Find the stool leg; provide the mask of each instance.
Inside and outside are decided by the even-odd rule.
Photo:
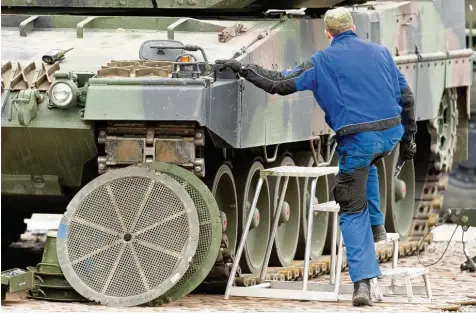
[[[260,274],[260,278],[259,282],[260,284],[264,282],[267,270],[269,260],[274,241],[277,231],[280,216],[288,183],[289,179],[289,176],[286,176],[283,185],[280,195],[279,199],[278,206],[275,210],[275,215],[271,233],[268,241],[267,246],[265,257]]]
[[[312,238],[313,214],[314,197],[316,189],[317,178],[313,178],[311,182],[310,198],[309,203],[309,208],[307,226],[305,253],[303,273],[302,290],[305,291],[307,290],[307,285],[309,273],[310,253]]]
[[[432,292],[430,283],[429,279],[428,274],[424,274],[423,276],[425,285],[426,294],[429,299],[432,299]]]
[[[407,276],[406,278],[405,276],[405,282],[407,294],[407,297],[410,299],[408,300],[413,299],[414,295],[413,294],[412,284],[411,281],[411,277]]]
[[[234,281],[237,269],[244,247],[251,224],[256,208],[257,203],[259,196],[263,183],[264,178],[260,176],[257,186],[251,207],[247,220],[246,224],[243,230],[243,233],[241,238],[240,243],[235,256],[235,260],[228,280],[226,289],[224,297],[225,299],[229,299],[230,289]]]
[[[337,265],[335,266],[336,274],[334,288],[334,292],[338,293],[339,291],[340,283],[340,279],[342,267],[343,255],[343,238],[342,233],[340,233],[340,237],[338,250],[337,257]]]
[[[335,284],[336,262],[336,247],[337,243],[338,225],[338,214],[339,213],[336,212],[332,213],[333,224],[332,222],[332,233],[331,248],[331,252],[330,267],[331,265],[330,272],[330,282],[331,284]]]
[[[398,261],[399,245],[398,240],[395,240],[393,243],[393,249],[392,264],[392,268],[396,268],[398,265]],[[392,287],[396,285],[396,279],[392,278],[391,281],[391,285]]]

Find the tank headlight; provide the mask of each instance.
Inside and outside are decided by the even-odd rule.
[[[78,93],[78,87],[73,81],[69,79],[57,78],[50,87],[48,91],[48,96],[50,100],[50,106],[59,108],[64,109],[76,104]]]
[[[66,106],[71,102],[73,95],[73,91],[71,87],[68,84],[64,83],[57,83],[52,89],[51,95],[53,100],[57,106]]]

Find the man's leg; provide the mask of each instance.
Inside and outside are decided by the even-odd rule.
[[[373,238],[374,242],[380,241],[386,239],[386,232],[384,226],[384,217],[380,207],[379,186],[377,166],[373,165],[369,168],[369,173],[367,183],[367,198],[369,211],[370,223],[372,227]]]
[[[342,147],[339,151],[339,172],[336,178],[336,184],[334,190],[334,196],[341,209],[340,218],[340,226],[345,244],[350,277],[354,283],[354,288],[353,305],[365,305],[371,303],[370,294],[370,279],[381,275],[376,257],[372,232],[371,227],[369,210],[367,207],[367,182],[369,174],[369,168],[371,160],[370,156],[356,153],[343,156],[345,149]]]

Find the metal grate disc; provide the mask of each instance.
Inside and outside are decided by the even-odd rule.
[[[154,306],[180,299],[191,292],[205,279],[215,263],[220,246],[222,230],[219,209],[215,199],[213,195],[205,184],[195,175],[191,172],[183,168],[171,164],[159,162],[147,164],[152,170],[161,172],[170,176],[183,186],[192,199],[198,212],[199,223],[200,227],[198,247],[190,267],[177,284],[165,294],[155,301],[149,304]]]
[[[57,251],[60,265],[67,280],[75,290],[85,297],[110,306],[130,306],[142,304],[154,299],[165,293],[176,284],[187,270],[197,248],[199,235],[199,222],[196,208],[191,198],[182,186],[169,176],[141,167],[128,167],[107,173],[97,178],[82,188],[69,204],[58,230]]]

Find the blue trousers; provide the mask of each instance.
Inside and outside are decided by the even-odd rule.
[[[340,216],[340,226],[345,244],[350,276],[353,282],[376,277],[381,275],[376,257],[371,226],[384,225],[384,218],[380,208],[379,190],[377,169],[374,163],[381,157],[390,153],[401,139],[404,132],[404,126],[400,125],[385,130],[359,133],[344,136],[338,139],[337,151],[339,159],[339,172],[336,178],[336,184],[334,188],[334,195],[336,202],[340,204],[341,209]]]

